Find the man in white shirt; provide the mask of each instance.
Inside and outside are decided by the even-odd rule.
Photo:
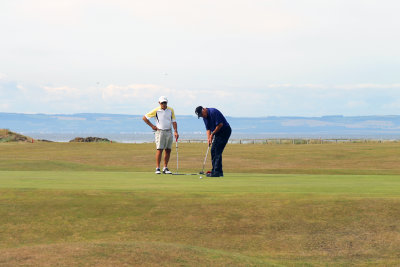
[[[158,102],[160,106],[154,109],[148,113],[143,117],[143,121],[148,125],[155,131],[156,153],[156,174],[161,174],[160,165],[163,150],[165,150],[164,161],[164,167],[162,172],[165,174],[173,174],[168,168],[168,164],[171,152],[172,142],[173,144],[173,138],[171,126],[173,126],[176,141],[179,137],[176,119],[173,108],[167,106],[168,100],[166,96],[161,96]],[[155,119],[156,125],[152,124],[149,119],[154,117]]]

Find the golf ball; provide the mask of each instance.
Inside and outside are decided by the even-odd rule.
[[[200,176],[200,180],[201,179],[204,177]]]

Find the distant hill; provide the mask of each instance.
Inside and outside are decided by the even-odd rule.
[[[350,137],[352,136],[375,137],[400,137],[400,116],[396,115],[388,116],[360,116],[348,117],[340,115],[336,116],[310,117],[268,117],[250,118],[228,117],[226,118],[231,125],[235,134],[242,134],[265,135],[270,137],[277,136],[292,136],[301,137],[305,136],[312,137],[321,136],[325,137],[330,136]],[[151,129],[142,121],[142,115],[129,115],[92,113],[69,114],[31,114],[9,113],[0,113],[0,128],[4,128],[25,134],[38,133],[62,133],[75,134],[86,133],[91,134],[95,133],[102,134],[145,133],[150,133]],[[180,133],[205,133],[204,126],[202,119],[198,120],[196,116],[177,116],[178,125]]]
[[[30,137],[19,134],[11,131],[7,129],[0,129],[0,143],[5,142],[32,142],[33,139]]]

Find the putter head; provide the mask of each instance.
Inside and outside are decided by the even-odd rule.
[[[204,174],[204,171],[200,171],[199,174]]]

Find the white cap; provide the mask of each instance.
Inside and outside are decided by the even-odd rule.
[[[159,99],[159,103],[166,102],[168,102],[168,100],[166,96],[161,96]]]

